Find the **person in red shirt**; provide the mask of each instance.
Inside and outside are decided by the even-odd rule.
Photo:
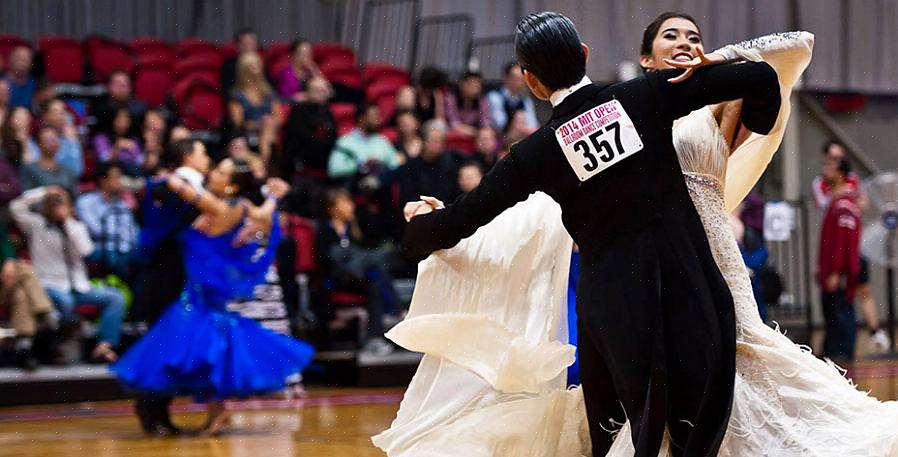
[[[880,326],[877,303],[874,297],[869,279],[869,267],[866,259],[862,254],[859,258],[860,270],[856,291],[857,302],[872,342],[880,351],[887,351],[891,345],[890,339],[886,333]],[[831,186],[822,174],[813,179],[812,187],[816,205],[820,209],[825,210],[830,203],[831,195]],[[823,163],[837,161],[846,157],[846,149],[843,144],[835,140],[829,140],[822,149]],[[853,172],[848,175],[846,185],[852,192],[856,192],[857,202],[862,211],[866,210],[869,200],[861,188],[859,176]]]
[[[856,335],[856,321],[853,303],[860,273],[859,248],[861,225],[861,211],[857,201],[857,192],[849,183],[848,179],[851,171],[849,162],[844,158],[837,161],[827,161],[824,166],[824,177],[831,187],[830,193],[831,201],[827,207],[822,223],[818,261],[818,279],[822,292],[822,303],[826,329],[824,345],[824,356],[837,361],[850,361],[854,354]]]

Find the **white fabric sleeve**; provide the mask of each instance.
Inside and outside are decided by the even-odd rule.
[[[776,70],[780,85],[782,104],[778,117],[773,129],[767,135],[751,134],[749,138],[732,153],[728,163],[725,181],[725,200],[727,211],[732,211],[745,197],[761,177],[781,143],[791,110],[789,101],[793,88],[810,61],[814,42],[814,35],[808,32],[788,32],[769,35],[722,48],[716,51],[729,59],[764,60]]]

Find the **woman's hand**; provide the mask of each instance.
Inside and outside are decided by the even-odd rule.
[[[678,83],[684,81],[690,77],[696,69],[707,66],[720,64],[726,62],[726,58],[721,55],[713,53],[708,54],[704,54],[701,48],[696,48],[697,56],[688,62],[679,62],[665,57],[664,62],[672,67],[686,70],[681,75],[667,80],[671,83]]]
[[[289,193],[290,189],[290,185],[282,179],[278,178],[269,178],[266,182],[267,191],[267,195],[273,197],[277,199],[281,199]]]

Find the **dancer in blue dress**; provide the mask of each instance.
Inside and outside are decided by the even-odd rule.
[[[195,189],[173,174],[167,181],[168,187],[185,201],[192,202],[201,212],[194,225],[183,233],[182,239],[187,277],[181,296],[163,315],[149,333],[140,340],[111,368],[128,389],[160,395],[191,395],[209,403],[209,420],[203,432],[216,435],[228,417],[221,401],[233,397],[246,397],[282,389],[288,376],[300,372],[311,360],[313,350],[309,345],[265,329],[256,322],[226,310],[227,303],[238,298],[250,297],[255,286],[261,283],[274,257],[280,234],[275,216],[276,198],[285,195],[287,187],[281,180],[269,180],[270,195],[261,207],[254,206],[246,197],[253,192],[253,179],[248,163],[226,159],[208,175],[207,191]],[[270,221],[272,227],[266,244],[256,241],[240,245],[237,240],[246,219]]]

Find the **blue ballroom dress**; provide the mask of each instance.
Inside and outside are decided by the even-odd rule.
[[[190,228],[181,233],[187,279],[180,298],[167,309],[155,326],[110,368],[128,390],[171,396],[192,395],[201,400],[246,397],[284,389],[286,378],[303,370],[313,357],[313,348],[307,344],[264,328],[256,322],[227,310],[227,304],[235,299],[251,297],[255,286],[264,282],[265,275],[272,262],[280,237],[278,224],[274,224],[268,245],[264,247],[254,243],[235,248],[230,245],[240,229],[239,225],[225,234],[211,237]]]

